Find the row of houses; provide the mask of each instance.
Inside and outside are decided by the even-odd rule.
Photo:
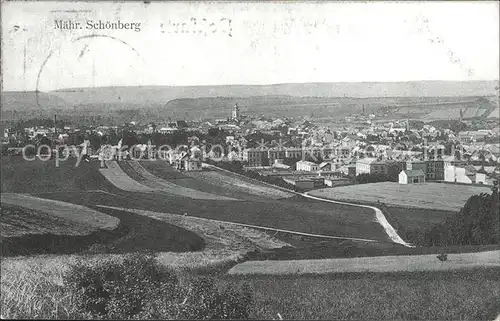
[[[243,150],[243,154],[242,156],[243,160],[247,162],[249,167],[259,167],[269,165],[275,163],[276,160],[281,159],[304,159],[307,157],[327,159],[334,158],[349,158],[351,151],[351,149],[347,147],[324,148],[314,147],[312,148],[276,148],[264,149],[252,148]]]
[[[441,181],[472,184],[485,184],[492,185],[493,179],[489,177],[493,175],[494,167],[489,168],[490,173],[486,173],[480,172],[481,167],[469,165],[463,160],[458,159],[452,156],[445,156],[440,159],[430,160],[421,160],[415,159],[404,162],[400,161],[382,160],[375,158],[364,158],[356,160],[354,164],[346,164],[339,167],[335,167],[335,163],[325,162],[318,164],[308,161],[300,161],[296,163],[296,170],[299,172],[306,172],[317,173],[320,175],[341,171],[345,176],[351,176],[365,174],[376,174],[389,175],[389,166],[395,166],[399,173],[399,181],[401,184],[418,183],[423,183],[427,181]]]
[[[481,173],[471,165],[465,166],[447,166],[444,170],[444,177],[443,181],[448,182],[454,183],[471,184],[476,184],[493,185],[493,179],[489,177],[486,173]],[[426,176],[424,172],[420,169],[416,170],[402,170],[399,175],[399,184],[426,183]]]
[[[404,162],[399,162],[383,160],[380,160],[376,158],[366,158],[358,159],[356,163],[356,175],[365,174],[388,174],[388,169],[391,164],[399,165],[401,170],[420,170],[425,174],[425,178],[429,180],[444,180],[444,169],[449,166],[462,166],[466,165],[466,161],[458,159],[453,156],[445,156],[438,159],[431,159],[423,160],[415,159]]]

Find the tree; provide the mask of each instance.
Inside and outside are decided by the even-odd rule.
[[[120,135],[119,137],[115,130],[110,130],[108,134],[102,136],[101,138],[101,142],[102,144],[117,145],[117,144],[120,139]]]
[[[293,169],[295,169],[295,166],[298,161],[300,161],[300,159],[298,158],[284,158],[283,160],[283,164],[286,165],[290,166]]]
[[[129,148],[130,148],[135,145],[138,144],[138,139],[136,133],[132,131],[126,130],[125,129],[122,133],[122,146],[126,146]]]
[[[500,220],[499,206],[498,181],[492,188],[492,194],[483,193],[478,195],[471,196],[459,213],[450,216],[442,223],[436,225],[429,230],[414,230],[406,233],[405,238],[409,241],[416,244],[424,246],[474,245],[480,245],[497,244],[500,240]]]
[[[39,153],[42,155],[47,155],[51,153],[51,151],[52,143],[50,139],[45,136],[42,136],[37,145],[37,148],[39,148]],[[45,147],[40,148],[38,147],[43,146]],[[49,147],[46,147],[47,146]]]
[[[95,133],[94,133],[87,135],[87,139],[89,140],[91,148],[96,151],[101,147],[101,136]]]
[[[398,182],[399,180],[399,174],[403,169],[403,164],[399,162],[392,162],[388,164],[388,172],[387,177],[388,175],[388,180],[394,182]]]

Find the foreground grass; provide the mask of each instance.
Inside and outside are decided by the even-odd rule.
[[[390,273],[363,273],[276,277],[277,276],[225,276],[222,282],[235,283],[249,282],[255,298],[251,316],[258,319],[278,319],[277,312],[285,319],[334,319],[367,320],[493,320],[500,312],[500,268],[491,268],[446,272]]]
[[[251,317],[261,319],[277,319],[278,312],[285,319],[302,319],[413,320],[492,320],[500,313],[500,268],[490,268],[449,272],[383,273],[352,273],[321,275],[283,276],[230,276],[206,270],[204,274],[217,275],[221,286],[230,285],[241,288],[245,282],[249,284],[254,300],[251,307]],[[77,262],[82,257],[72,256],[30,257],[28,258],[3,260],[1,274],[1,296],[0,309],[3,318],[72,319],[89,317],[78,313],[75,307],[75,295],[69,291],[63,281],[63,276],[68,268],[68,264]],[[122,260],[122,255],[105,255],[108,260]],[[87,260],[98,260],[102,255],[83,257]],[[179,276],[187,271],[178,269]]]
[[[56,262],[48,266],[41,264],[31,264],[26,262],[18,261],[12,266],[7,267],[2,263],[1,281],[0,292],[1,292],[0,305],[0,309],[2,318],[15,319],[66,319],[85,318],[76,312],[75,295],[65,289],[62,279],[63,274],[66,269],[65,265],[61,262]]]
[[[107,254],[108,255],[93,255],[79,256],[75,255],[55,256],[39,256],[2,260],[0,309],[2,318],[15,319],[92,319],[100,317],[87,308],[92,306],[87,304],[86,308],[82,309],[82,298],[94,300],[100,300],[92,294],[86,294],[87,290],[92,292],[95,288],[89,282],[94,282],[94,285],[99,285],[99,280],[87,278],[86,274],[75,275],[74,266],[85,267],[96,270],[98,274],[106,271],[106,267],[123,267],[129,274],[117,280],[121,285],[119,293],[125,294],[133,301],[136,297],[145,293],[135,291],[149,287],[144,284],[144,278],[132,279],[140,271],[148,273],[149,281],[159,276],[156,270],[149,270],[153,264],[123,264],[131,256]],[[211,276],[217,278],[221,271],[226,271],[232,266],[212,265],[207,264],[204,268],[189,269],[178,267],[169,269],[178,279],[185,283],[202,277]],[[161,297],[141,297],[147,302],[160,299],[157,303],[162,303]],[[115,284],[108,279],[106,290],[114,294],[116,289],[108,286]],[[88,289],[77,289],[74,282],[83,285],[87,284]],[[151,291],[156,293],[165,289],[149,286]],[[157,263],[162,266],[164,262],[164,257],[158,257]],[[128,304],[123,302],[125,306],[116,306],[116,314]],[[68,277],[74,281],[68,283]],[[170,292],[174,294],[181,294],[183,293]]]

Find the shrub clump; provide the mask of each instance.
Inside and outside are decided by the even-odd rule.
[[[251,296],[247,288],[242,291],[231,287],[217,288],[214,278],[208,277],[193,278],[189,281],[182,282],[174,271],[158,263],[154,255],[150,253],[136,253],[125,256],[122,262],[101,260],[91,263],[78,263],[72,266],[64,276],[65,283],[76,296],[77,309],[80,313],[101,319],[244,319],[249,317],[249,307],[251,303]]]

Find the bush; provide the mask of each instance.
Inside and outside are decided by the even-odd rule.
[[[221,290],[217,289],[214,280],[207,277],[195,279],[182,285],[175,272],[161,265],[152,253],[136,253],[125,256],[123,262],[99,261],[92,263],[79,263],[71,267],[64,277],[65,284],[76,294],[77,309],[80,313],[90,315],[95,318],[116,319],[234,319],[248,318],[248,310],[251,300],[248,290],[242,293],[229,287]]]

